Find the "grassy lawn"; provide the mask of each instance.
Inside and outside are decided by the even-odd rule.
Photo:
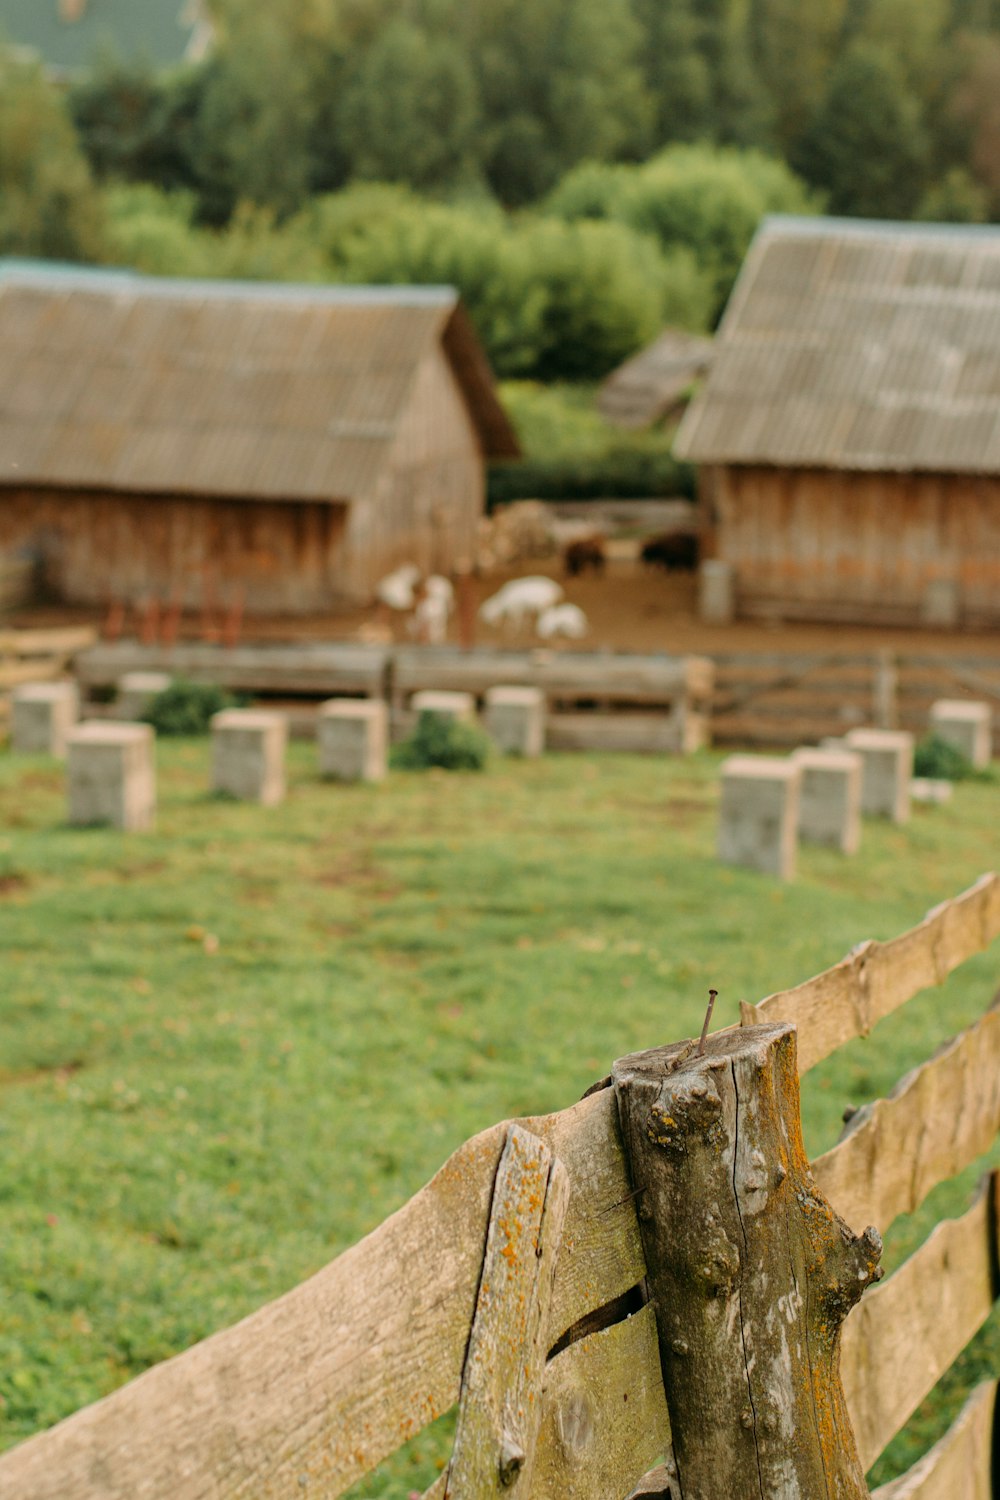
[[[718,1024],[736,1019],[739,998],[758,999],[837,960],[861,937],[891,937],[997,863],[1000,787],[963,783],[948,807],[917,811],[906,829],[867,824],[859,858],[805,849],[798,882],[788,886],[714,863],[717,755],[681,760],[549,756],[539,762],[495,763],[485,775],[396,774],[382,787],[339,788],[316,781],[311,746],[291,746],[289,800],[269,811],[207,797],[208,743],[161,742],[157,833],[135,836],[65,827],[62,768],[49,761],[0,754],[0,934],[5,954],[0,991],[0,1447],[14,1443],[293,1286],[380,1222],[414,1192],[463,1139],[500,1118],[566,1107],[621,1054],[695,1033],[710,984],[719,989]],[[802,1107],[812,1154],[835,1141],[843,1107],[877,1095],[985,1008],[996,987],[1000,953],[982,957],[809,1075]],[[1000,1372],[1000,1329],[996,1317],[877,1468],[880,1480],[904,1467],[950,1420],[973,1380]],[[434,1479],[446,1437],[426,1435],[355,1493],[397,1500]],[[936,1217],[964,1209],[975,1170],[890,1235],[888,1267],[914,1247]]]

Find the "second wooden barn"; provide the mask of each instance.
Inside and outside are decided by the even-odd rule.
[[[1000,230],[839,220],[773,218],[765,222],[752,245],[721,326],[710,379],[682,422],[675,450],[698,463],[702,524],[708,551],[732,565],[737,614],[850,622],[990,626],[1000,623]]]
[[[455,292],[448,288],[339,288],[173,281],[124,273],[41,267],[0,262],[0,555],[32,559],[46,593],[72,603],[169,601],[186,607],[239,601],[249,613],[302,614],[369,598],[378,579],[402,561],[442,572],[472,553],[484,501],[486,460],[518,454],[517,440],[499,403],[487,361]]]

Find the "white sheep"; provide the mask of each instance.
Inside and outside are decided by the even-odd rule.
[[[539,616],[536,627],[537,634],[544,640],[559,636],[575,639],[580,639],[588,633],[589,625],[586,615],[577,605],[570,603],[562,603],[544,610]]]
[[[515,628],[521,628],[531,616],[539,616],[562,599],[564,591],[560,584],[544,576],[527,576],[504,583],[499,591],[484,602],[479,611],[480,617],[488,625],[507,624]]]
[[[431,575],[425,580],[424,589],[426,596],[442,599],[445,603],[449,614],[454,606],[455,598],[455,591],[451,580],[441,575]]]
[[[415,564],[404,564],[380,580],[376,587],[376,596],[380,602],[395,611],[407,611],[412,609],[416,601],[415,588],[420,576],[420,570]]]

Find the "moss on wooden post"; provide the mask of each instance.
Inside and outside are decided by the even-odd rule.
[[[715,1500],[722,1495],[771,1500],[860,1500],[868,1494],[839,1378],[839,1345],[841,1324],[866,1287],[879,1278],[880,1239],[874,1228],[857,1237],[818,1193],[810,1174],[801,1136],[795,1030],[786,1023],[718,1033],[700,1056],[691,1043],[633,1055],[614,1064],[613,1077],[637,1194],[650,1297],[654,1304],[676,1465],[684,1500]]]

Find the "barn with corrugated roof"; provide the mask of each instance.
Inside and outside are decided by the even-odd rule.
[[[379,577],[404,561],[442,572],[472,553],[484,502],[486,460],[518,455],[517,439],[500,405],[488,363],[456,293],[450,288],[346,288],[165,280],[132,273],[0,263],[0,553],[33,557],[48,593],[71,603],[168,602],[187,607],[238,600],[249,613],[307,613],[369,598]]]
[[[699,465],[700,507],[708,550],[733,568],[737,613],[793,619],[980,626],[1000,624],[1000,231],[994,228],[878,223],[854,220],[773,218],[765,221],[751,247],[718,334],[711,376],[683,420],[674,451]]]

